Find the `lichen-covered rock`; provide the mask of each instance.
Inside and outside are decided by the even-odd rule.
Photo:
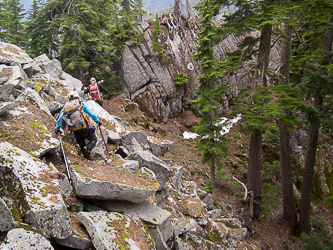
[[[82,236],[79,236],[75,234],[72,235],[65,239],[56,239],[56,241],[59,245],[76,249],[89,249],[93,245],[90,239],[88,239]]]
[[[156,225],[159,229],[163,237],[163,240],[166,241],[170,238],[172,234],[171,225],[171,214],[167,211],[156,206],[147,201],[141,203],[135,204],[129,202],[123,201],[106,201],[102,203],[102,207],[106,210],[112,212],[118,212],[122,213],[135,215],[146,223],[152,225]]]
[[[12,216],[11,212],[7,206],[3,199],[0,198],[0,232],[3,232],[8,231],[12,229],[17,226],[17,225]]]
[[[52,250],[54,249],[50,242],[45,238],[41,235],[35,232],[23,229],[24,228],[19,228],[9,231],[4,242],[0,245],[0,249],[14,250]]]
[[[20,148],[34,156],[41,157],[47,153],[55,153],[59,148],[59,140],[49,131],[53,131],[55,122],[52,117],[46,114],[39,108],[26,102],[17,102],[16,105],[3,116],[0,122],[0,132],[2,135],[0,141],[7,141],[19,148]]]
[[[161,160],[148,151],[135,151],[134,153],[127,157],[129,158],[127,159],[139,161],[140,167],[145,167],[152,170],[155,173],[157,181],[159,182],[160,186],[159,190],[162,190],[164,187],[166,182],[167,182],[170,172],[170,170],[168,166]]]
[[[72,180],[77,197],[90,199],[107,200],[125,200],[137,203],[143,202],[157,191],[159,187],[159,185],[156,179],[146,176],[142,176],[123,171],[120,171],[118,167],[113,167],[110,165],[105,165],[84,160],[76,156],[68,154],[69,164],[71,171]],[[126,162],[121,161],[117,162],[112,163],[118,165]]]
[[[18,205],[17,209],[26,223],[35,227],[43,231],[47,237],[58,238],[66,238],[73,233],[73,228],[68,213],[58,186],[59,173],[52,167],[47,165],[39,160],[34,158],[24,151],[14,146],[7,142],[0,142],[0,160],[1,164],[0,173],[0,189],[1,193],[16,197]]]
[[[33,61],[26,52],[21,49],[20,47],[13,44],[6,43],[2,42],[0,42],[0,63],[3,64],[10,64],[15,62],[23,64],[29,63]]]
[[[24,92],[15,100],[18,101],[22,101],[27,102],[33,105],[34,105],[42,110],[47,114],[52,117],[52,115],[49,110],[47,105],[44,100],[40,97],[36,91],[30,88],[26,88]]]
[[[4,114],[13,108],[15,104],[15,102],[2,102],[4,103],[0,103],[0,116]]]
[[[148,229],[136,216],[130,215],[125,215],[117,213],[100,211],[96,212],[80,212],[77,216],[86,228],[90,236],[91,236],[94,247],[98,250],[102,250],[106,249],[110,250],[129,249],[134,249],[149,250],[156,249],[155,246],[154,241]]]
[[[151,150],[154,155],[158,157],[161,156],[170,151],[174,148],[174,142],[167,140],[163,140],[150,136],[148,136],[147,139]]]

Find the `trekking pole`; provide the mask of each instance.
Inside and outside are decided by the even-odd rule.
[[[67,174],[70,184],[72,184],[72,182],[68,168],[68,166],[67,159],[66,159],[64,150],[62,142],[61,135],[59,132],[58,134],[60,142],[61,148],[63,155],[65,163]]]
[[[107,150],[108,153],[108,151],[107,144],[106,144],[103,134],[101,130],[101,128],[99,125],[100,132],[102,137]]]

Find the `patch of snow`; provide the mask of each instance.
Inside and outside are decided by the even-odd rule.
[[[230,130],[236,122],[237,123],[240,119],[241,121],[241,114],[239,114],[234,118],[229,120],[228,118],[224,117],[222,118],[220,122],[215,125],[219,125],[226,124],[226,126],[223,126],[221,132],[222,135],[224,135],[230,132]],[[185,131],[183,134],[183,139],[194,139],[196,138],[200,136],[198,134]]]
[[[186,139],[196,139],[199,135],[195,133],[185,131],[183,134],[183,138]]]

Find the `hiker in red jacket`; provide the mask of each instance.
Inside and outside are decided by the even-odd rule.
[[[101,106],[103,105],[103,99],[101,91],[105,91],[103,92],[109,93],[109,91],[103,86],[99,83],[97,83],[95,78],[93,76],[90,80],[90,82],[91,84],[87,87],[84,88],[84,94],[88,94],[89,93],[91,99],[94,100]]]

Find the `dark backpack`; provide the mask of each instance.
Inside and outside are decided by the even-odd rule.
[[[64,112],[63,119],[66,124],[70,126],[70,128],[74,131],[81,129],[85,129],[90,127],[90,125],[83,109],[82,105],[80,101],[76,99],[75,99],[68,102],[64,105]]]
[[[98,99],[101,95],[99,91],[98,85],[97,84],[94,84],[90,85],[90,87],[89,92],[92,100],[94,100]]]

